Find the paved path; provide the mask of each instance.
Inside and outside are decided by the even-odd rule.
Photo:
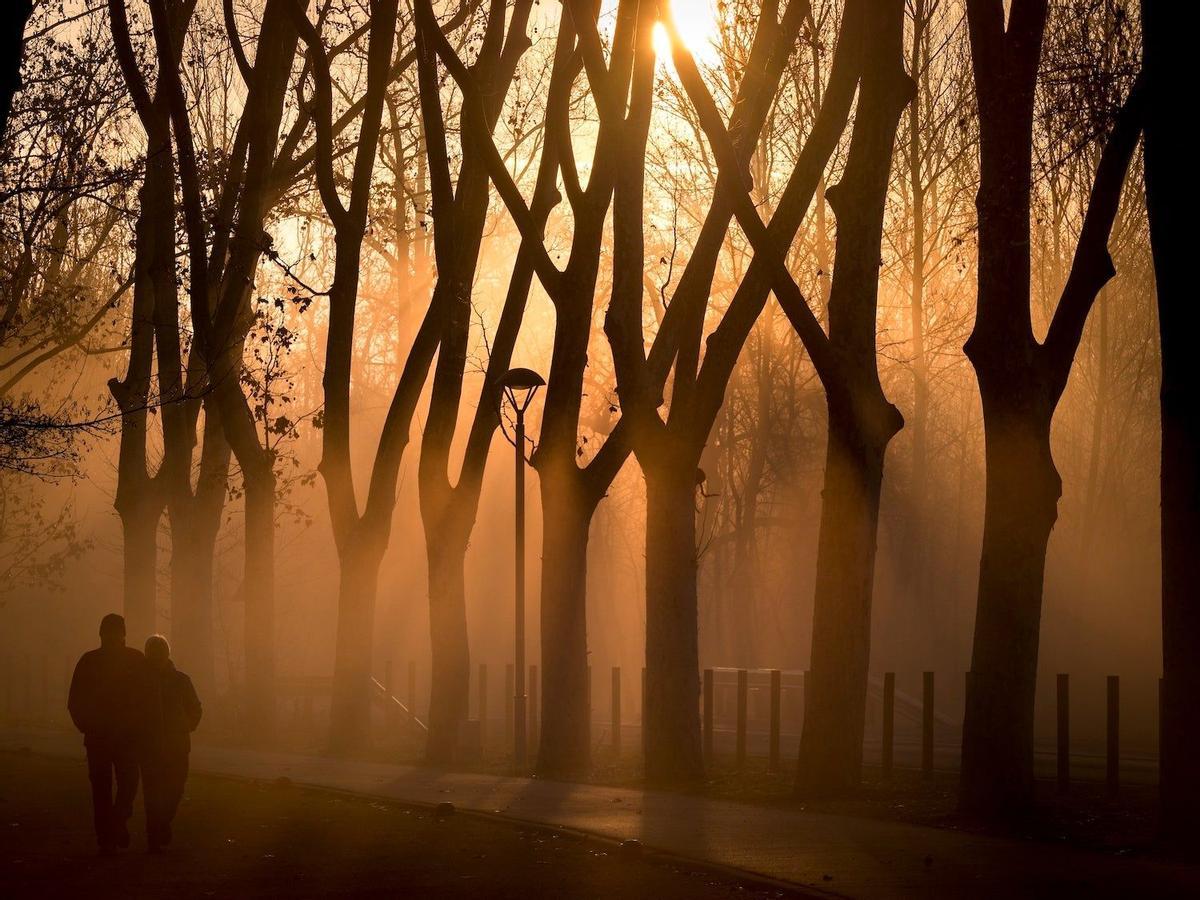
[[[1200,897],[1200,867],[1149,859],[1106,855],[1044,843],[987,837],[899,823],[758,806],[652,791],[430,770],[416,767],[331,759],[322,757],[198,746],[192,754],[195,771],[260,779],[285,776],[298,783],[423,804],[449,801],[460,807],[553,826],[562,826],[616,839],[637,838],[647,846],[805,886],[817,893],[858,898],[929,898]],[[25,746],[38,753],[82,756],[79,738],[61,733],[0,730],[0,751]]]

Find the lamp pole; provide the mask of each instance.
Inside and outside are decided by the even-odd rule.
[[[514,447],[515,453],[515,638],[513,725],[514,749],[514,766],[518,772],[526,767],[528,759],[527,704],[526,685],[525,576],[525,413],[539,387],[545,384],[541,376],[529,369],[515,368],[506,373],[500,380],[500,386],[514,410],[516,418]]]
[[[515,468],[515,685],[514,708],[514,764],[519,769],[525,767],[527,760],[527,727],[525,651],[525,495],[524,481],[525,469],[524,445],[525,435],[524,418],[525,406],[514,403],[516,411]]]

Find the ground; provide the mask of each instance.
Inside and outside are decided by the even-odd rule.
[[[773,887],[731,880],[690,866],[627,853],[611,845],[461,814],[440,815],[433,811],[279,783],[252,782],[194,775],[176,825],[174,845],[161,857],[145,854],[141,808],[132,822],[133,848],[109,859],[97,855],[91,829],[87,775],[83,763],[19,753],[0,753],[0,883],[5,897],[170,898],[174,900],[214,897],[308,897],[537,898],[759,898],[794,896]]]

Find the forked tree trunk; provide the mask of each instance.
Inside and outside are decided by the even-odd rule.
[[[466,615],[464,567],[467,541],[459,537],[447,534],[434,534],[426,541],[429,584],[431,655],[431,688],[426,759],[434,763],[450,763],[454,758],[460,724],[468,718],[470,665]]]
[[[858,785],[861,773],[870,650],[871,613],[884,456],[888,443],[899,429],[899,415],[882,397],[856,402],[843,394],[831,393],[828,399],[829,423],[819,536],[810,669],[796,786],[798,793],[805,796],[844,794]]]
[[[333,691],[331,702],[329,750],[340,753],[367,747],[370,736],[370,689],[374,615],[379,573],[385,542],[377,535],[369,534],[367,526],[360,526],[354,539],[344,543],[341,548],[338,614]]]
[[[590,699],[588,690],[587,603],[587,549],[592,508],[569,488],[555,482],[554,476],[545,470],[540,474],[543,517],[543,544],[540,623],[541,635],[542,710],[536,768],[539,775],[554,777],[586,775],[590,767]]]
[[[646,688],[643,736],[646,781],[652,784],[686,784],[701,780],[704,775],[699,712],[699,668],[695,491],[697,486],[695,464],[672,459],[661,464],[643,464],[647,491],[646,560]]]

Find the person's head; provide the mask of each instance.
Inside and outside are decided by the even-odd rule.
[[[170,647],[166,638],[158,633],[149,637],[146,641],[144,651],[146,659],[154,666],[163,666],[170,660]]]
[[[102,646],[124,646],[126,639],[126,627],[124,618],[120,615],[115,613],[110,613],[101,620],[99,631]]]

